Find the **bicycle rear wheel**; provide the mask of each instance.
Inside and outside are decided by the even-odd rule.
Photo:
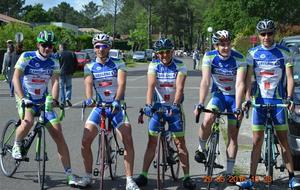
[[[267,150],[266,148],[267,154],[267,164],[266,168],[267,172],[267,176],[270,176],[273,182],[273,162],[274,164],[273,157],[273,141],[274,137],[272,136],[275,134],[272,134],[270,129],[267,129],[267,140],[266,144]]]
[[[100,180],[100,190],[103,190],[104,188],[104,180],[105,164],[105,156],[106,150],[105,152],[106,142],[105,137],[106,137],[104,132],[103,130],[100,134],[100,138],[99,151],[99,155],[100,153],[99,157],[100,165],[99,163],[100,170],[99,168]]]
[[[179,153],[177,148],[173,139],[172,139],[167,143],[168,157],[168,165],[170,166],[171,170],[171,174],[174,181],[177,181],[179,176],[180,166]]]
[[[216,155],[217,139],[218,139],[217,134],[215,134],[213,133],[210,139],[209,146],[208,155],[206,164],[207,174],[208,177],[212,177],[213,176],[213,172],[214,166]],[[208,185],[208,189],[210,188],[211,182],[209,182]]]
[[[118,142],[117,137],[114,130],[112,131],[111,132],[111,136],[109,136],[107,146],[107,157],[110,159],[108,160],[109,166],[109,170],[111,179],[114,180],[116,176],[117,169],[118,153]]]
[[[164,147],[165,145],[165,141],[162,139],[161,134],[160,132],[157,138],[157,146],[156,151],[157,157],[156,157],[157,175],[157,188],[159,189],[163,189],[164,185],[165,176],[166,166],[167,168],[167,163],[165,151]]]
[[[40,189],[44,190],[45,178],[45,172],[47,156],[46,154],[45,133],[45,128],[41,126],[38,132],[38,135],[36,147],[36,156],[35,160],[37,161],[38,173],[38,182],[40,186]]]
[[[14,143],[15,135],[17,127],[18,126],[17,121],[13,120],[9,120],[6,124],[4,128],[1,136],[0,147],[0,161],[1,169],[2,171],[5,176],[10,177],[15,173],[17,169],[20,164],[20,162],[15,160],[12,156],[12,150]]]

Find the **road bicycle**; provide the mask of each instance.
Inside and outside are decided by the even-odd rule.
[[[159,189],[163,189],[164,187],[165,175],[166,171],[170,168],[171,172],[171,175],[174,181],[178,180],[180,166],[179,153],[174,141],[171,136],[171,132],[166,129],[166,114],[169,114],[169,110],[162,106],[157,109],[152,110],[153,114],[157,114],[159,121],[158,131],[157,138],[157,143],[155,160],[153,161],[153,165],[154,167],[157,171],[157,188]],[[138,121],[139,125],[144,123],[143,118],[144,112],[142,107],[140,110],[140,115]]]
[[[211,130],[211,134],[207,142],[206,146],[206,150],[205,154],[207,155],[206,160],[204,164],[205,165],[205,169],[207,173],[206,177],[210,179],[205,180],[208,184],[208,189],[210,189],[211,183],[214,180],[211,180],[213,175],[213,169],[216,168],[223,169],[224,167],[216,162],[218,154],[219,156],[220,154],[219,140],[220,134],[220,124],[221,116],[237,115],[236,114],[238,113],[234,112],[223,112],[219,111],[216,109],[208,110],[210,109],[200,108],[198,106],[198,115],[196,115],[196,123],[199,123],[200,113],[202,112],[211,113],[215,116],[213,124]],[[237,128],[239,125],[237,121],[237,123]]]
[[[100,190],[104,190],[104,174],[106,169],[108,168],[110,177],[113,181],[116,177],[118,155],[124,155],[124,149],[120,147],[117,139],[116,130],[112,126],[111,120],[107,118],[107,114],[111,112],[111,104],[107,104],[103,102],[96,103],[96,107],[100,108],[100,113],[101,117],[100,122],[100,128],[98,131],[99,136],[98,141],[98,147],[96,161],[96,166],[93,171],[94,176],[100,176]],[[82,108],[82,121],[84,117],[85,108],[87,107],[85,103],[83,103]],[[126,111],[126,106],[122,106],[122,111]]]
[[[266,173],[265,180],[268,184],[272,183],[273,179],[273,168],[278,169],[282,172],[284,171],[285,167],[284,163],[283,163],[279,165],[278,162],[277,158],[280,156],[280,152],[277,145],[278,145],[278,141],[274,128],[274,123],[271,114],[276,108],[285,108],[288,106],[285,104],[258,104],[252,103],[252,106],[257,108],[261,108],[263,109],[266,116],[265,128],[264,133],[264,141],[263,148],[261,156],[262,157],[261,162],[265,164],[266,169]]]
[[[25,108],[29,108],[37,105],[39,112],[34,116],[38,118],[34,126],[28,134],[22,141],[21,151],[22,159],[15,160],[12,156],[12,150],[14,143],[16,133],[16,129],[20,126],[22,119],[14,120],[14,119],[8,121],[5,125],[2,132],[0,144],[0,161],[1,169],[4,175],[8,177],[12,177],[17,170],[21,163],[22,162],[29,162],[30,158],[28,156],[28,152],[34,140],[36,139],[35,156],[34,160],[37,161],[37,166],[38,170],[37,175],[37,180],[41,189],[44,189],[45,179],[46,161],[48,161],[48,156],[46,150],[46,140],[45,135],[46,121],[45,123],[46,117],[45,104],[26,104],[22,103],[23,113],[22,118],[23,120],[25,112]],[[62,119],[64,114],[64,107],[59,105],[60,111],[60,119]]]

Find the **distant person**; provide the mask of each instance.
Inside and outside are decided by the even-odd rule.
[[[60,100],[63,104],[71,107],[72,105],[71,101],[72,89],[72,76],[75,71],[77,64],[78,64],[77,59],[75,54],[67,49],[67,44],[64,43],[59,45],[59,52],[60,50],[59,58],[59,62],[61,71],[60,76],[60,81],[59,85],[60,91]]]
[[[196,50],[193,52],[193,69],[196,70],[194,69],[198,68],[200,61],[200,53],[198,49],[194,49]]]
[[[4,55],[3,64],[2,64],[3,66],[2,71],[3,75],[7,75],[7,82],[9,83],[10,93],[10,97],[13,97],[14,95],[14,87],[12,82],[12,78],[14,71],[14,67],[16,63],[18,58],[16,53],[14,45],[12,40],[7,40],[7,51]]]

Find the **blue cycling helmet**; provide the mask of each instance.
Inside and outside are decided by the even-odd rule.
[[[265,19],[260,21],[259,21],[256,26],[256,29],[258,33],[267,32],[274,32],[276,31],[276,27],[274,22],[273,20]]]
[[[153,47],[155,51],[168,50],[172,50],[174,47],[171,41],[172,40],[170,40],[166,38],[160,38],[159,40],[154,43]]]

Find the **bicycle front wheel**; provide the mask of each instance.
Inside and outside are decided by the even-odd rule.
[[[8,177],[10,177],[15,173],[17,169],[20,164],[20,162],[15,160],[12,156],[12,150],[14,143],[15,135],[17,127],[17,121],[13,120],[11,120],[7,122],[4,128],[1,136],[0,147],[0,161],[1,169],[4,175]]]
[[[112,131],[111,133],[112,133],[110,137],[108,138],[107,149],[107,154],[109,166],[109,170],[111,179],[114,180],[116,176],[117,168],[118,154],[118,140],[116,135],[115,132]]]
[[[275,134],[272,134],[270,129],[268,130],[267,131],[267,137],[266,148],[267,154],[266,152],[267,156],[267,164],[266,168],[267,172],[267,176],[269,176],[272,180],[273,178],[273,162],[274,164],[273,155],[273,140],[274,142],[273,137],[274,139],[273,135]]]
[[[217,134],[212,134],[211,138],[210,138],[208,154],[206,165],[207,169],[207,176],[211,177],[213,176],[213,172],[215,161],[216,155],[217,139],[218,139]],[[209,184],[210,186],[210,183]]]
[[[35,160],[37,161],[38,173],[38,182],[40,186],[40,189],[42,190],[44,189],[45,179],[45,173],[47,157],[46,150],[45,132],[45,128],[44,127],[40,127],[39,132],[38,130],[38,135],[36,147],[36,156]]]
[[[171,170],[171,174],[174,181],[177,181],[179,176],[180,166],[179,153],[177,148],[173,139],[172,139],[167,143],[168,153],[168,158],[167,158],[169,166],[170,166]]]
[[[106,150],[105,152],[106,143],[105,139],[106,137],[104,132],[103,130],[100,134],[100,138],[99,151],[99,156],[100,166],[99,164],[100,168],[99,170],[100,178],[100,190],[103,190],[104,188],[104,179],[105,165],[106,161],[105,160],[105,154]]]
[[[162,139],[161,134],[160,132],[157,138],[157,145],[156,152],[157,156],[156,158],[157,176],[157,188],[159,189],[163,189],[164,185],[165,176],[166,166],[167,168],[167,163],[165,151],[166,149],[164,148],[165,144],[165,141]]]

